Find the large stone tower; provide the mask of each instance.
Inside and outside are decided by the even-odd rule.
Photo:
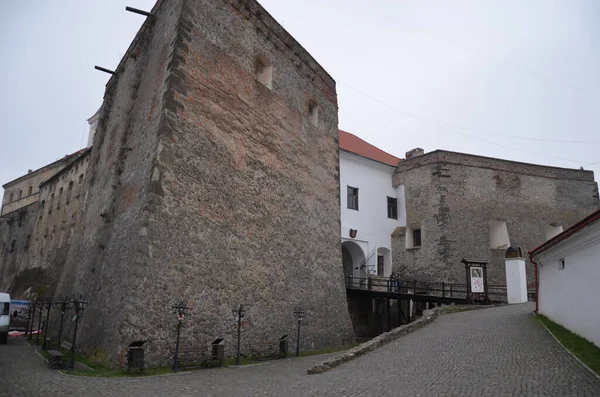
[[[169,311],[176,297],[187,299],[193,307],[183,327],[182,342],[203,345],[218,337],[226,337],[232,352],[234,329],[231,309],[242,302],[249,307],[243,337],[246,341],[275,339],[284,334],[294,334],[293,307],[301,303],[308,314],[302,343],[306,349],[343,344],[353,337],[345,296],[339,232],[338,120],[335,81],[255,0],[161,0],[156,4],[107,85],[94,140],[88,176],[83,218],[60,280],[57,293],[84,292],[90,301],[80,325],[81,347],[98,347],[112,363],[118,363],[125,347],[134,340],[148,340],[147,351],[151,364],[167,359],[174,342],[175,317]]]

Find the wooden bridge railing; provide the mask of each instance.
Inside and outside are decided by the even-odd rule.
[[[466,298],[467,294],[467,285],[463,283],[427,282],[412,280],[399,280],[379,276],[364,278],[359,278],[348,276],[346,279],[346,287],[354,289],[364,289],[376,291],[421,295],[436,296],[451,298]],[[500,285],[488,285],[488,295],[492,301],[502,302],[507,300],[506,286]],[[531,301],[535,299],[535,290],[528,290],[528,295]]]

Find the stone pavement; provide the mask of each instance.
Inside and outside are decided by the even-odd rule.
[[[585,369],[556,343],[531,317],[532,305],[525,304],[452,314],[439,317],[434,323],[365,355],[321,375],[306,375],[306,369],[323,360],[324,356],[281,360],[255,366],[202,370],[170,376],[139,378],[95,378],[70,376],[47,370],[43,361],[32,348],[20,340],[11,339],[8,345],[0,345],[0,396],[279,396],[287,397],[302,396],[462,396],[492,397],[499,396],[600,396],[600,380]]]

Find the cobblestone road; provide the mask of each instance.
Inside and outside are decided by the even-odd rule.
[[[306,375],[306,368],[326,358],[322,356],[299,359],[287,359],[255,366],[204,370],[172,376],[140,378],[103,378],[75,377],[48,370],[39,355],[21,340],[10,340],[8,345],[0,345],[0,396],[279,396],[287,397],[302,396],[475,396],[479,397],[512,396],[600,396],[600,380],[590,373],[560,347],[530,316],[531,305],[516,305],[442,316],[430,325],[322,375]]]

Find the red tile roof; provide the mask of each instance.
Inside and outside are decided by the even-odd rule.
[[[358,137],[348,132],[339,129],[339,147],[343,150],[370,159],[396,167],[401,159],[390,154],[370,144]]]
[[[542,244],[529,252],[530,257],[533,257],[541,253],[551,247],[557,244],[583,229],[599,220],[600,220],[600,208],[579,222],[575,224],[566,230],[547,241]]]

